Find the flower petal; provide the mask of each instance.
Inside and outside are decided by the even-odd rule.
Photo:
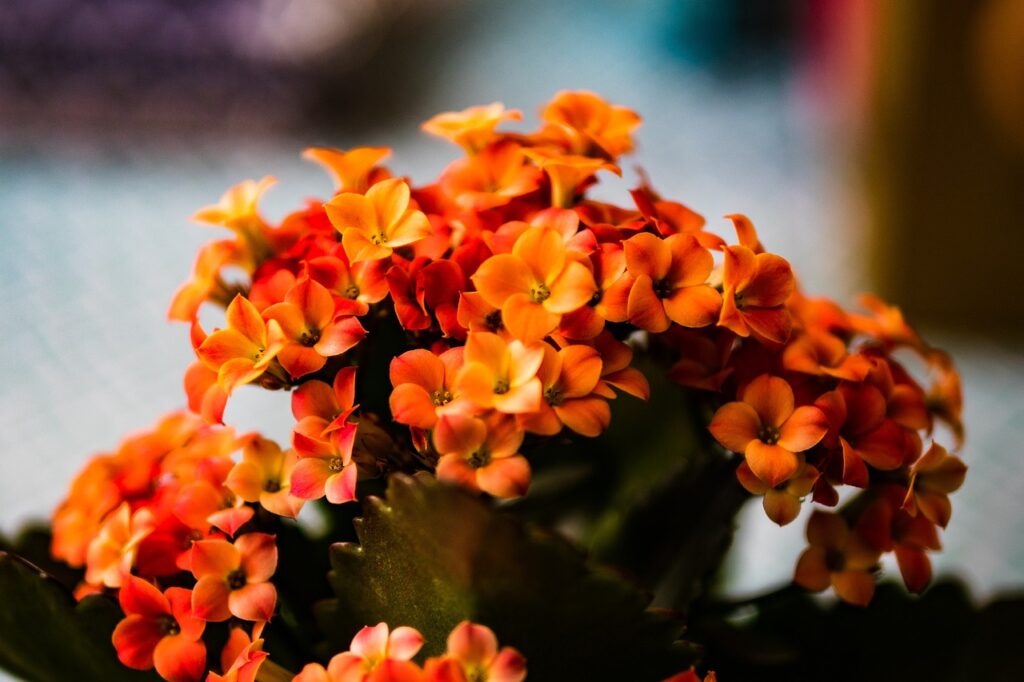
[[[711,433],[722,446],[731,451],[741,453],[745,452],[748,444],[757,438],[762,425],[761,420],[754,408],[744,402],[732,402],[724,405],[716,412],[709,426]]]
[[[267,581],[257,583],[250,583],[239,589],[231,591],[228,599],[228,603],[231,614],[238,618],[251,621],[267,621],[272,617],[276,604],[277,595],[275,586]]]
[[[778,444],[782,447],[793,452],[802,452],[812,447],[822,440],[829,427],[829,423],[824,413],[815,406],[801,406],[794,411],[781,427],[779,435]]]
[[[744,453],[748,464],[755,475],[770,486],[774,487],[787,480],[794,475],[799,466],[799,461],[795,454],[777,445],[769,445],[757,440],[752,440],[747,446]]]
[[[741,400],[754,408],[760,418],[762,424],[781,428],[794,411],[794,395],[791,387],[784,379],[767,374],[762,374],[749,383],[743,390],[740,396]]]

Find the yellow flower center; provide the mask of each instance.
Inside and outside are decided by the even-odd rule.
[[[477,469],[487,466],[491,461],[492,457],[490,452],[485,446],[473,453],[466,459],[471,468]]]
[[[234,591],[243,588],[247,583],[246,575],[243,570],[240,568],[231,572],[227,577],[227,583],[229,588]]]
[[[370,237],[370,241],[374,244],[379,246],[385,244],[387,239],[386,235],[382,232],[378,232],[373,233]]]
[[[500,379],[495,382],[493,389],[495,394],[499,394],[500,395],[508,393],[510,389],[510,385],[507,379]]]
[[[777,443],[780,436],[780,432],[778,428],[772,425],[763,425],[758,434],[758,439],[764,443],[769,445],[773,445]]]
[[[436,407],[442,406],[450,402],[453,398],[453,397],[450,391],[444,389],[440,389],[431,393],[431,401]]]
[[[321,337],[321,333],[319,329],[308,328],[299,336],[299,343],[304,346],[309,347],[315,346],[319,341]]]
[[[547,285],[543,283],[539,283],[530,288],[530,297],[532,302],[538,304],[542,303],[550,297],[551,293]]]
[[[336,473],[341,471],[344,467],[343,460],[339,457],[332,457],[328,462],[328,467],[329,471]]]
[[[176,620],[170,615],[159,616],[157,623],[158,629],[166,636],[173,636],[180,633],[180,627]]]

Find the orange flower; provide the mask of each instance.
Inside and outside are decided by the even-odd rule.
[[[632,137],[633,132],[643,121],[635,112],[625,107],[612,105],[594,93],[586,91],[563,91],[558,93],[542,112],[542,119],[547,124],[542,131],[541,135],[566,145],[571,153],[585,155],[596,154],[600,155],[607,154],[613,158],[632,150],[634,145]]]
[[[838,337],[823,331],[809,330],[791,339],[782,353],[782,365],[785,369],[817,376],[828,376],[854,382],[862,382],[874,365],[869,358],[857,353],[849,353],[845,342]]]
[[[473,106],[459,112],[447,112],[436,115],[421,125],[423,131],[450,141],[461,146],[471,155],[489,145],[498,136],[494,129],[505,120],[522,120],[522,113],[517,110],[506,110],[503,104],[496,102],[489,105]]]
[[[482,331],[508,336],[509,332],[505,327],[502,319],[500,307],[490,305],[479,292],[461,292],[457,312],[457,318],[459,325],[471,332]]]
[[[621,176],[621,171],[618,166],[598,158],[568,154],[541,148],[524,149],[525,154],[547,174],[551,187],[551,206],[561,208],[570,208],[576,201],[577,195],[584,183],[589,181],[599,170],[606,170]]]
[[[259,181],[247,180],[232,186],[224,193],[217,204],[205,207],[196,212],[191,218],[195,221],[212,225],[225,227],[235,232],[248,251],[245,255],[248,261],[254,265],[261,262],[271,255],[271,249],[267,239],[268,226],[258,212],[258,204],[265,191],[276,182],[275,178],[268,176]]]
[[[227,329],[217,329],[202,341],[196,352],[200,359],[211,369],[218,372],[218,383],[228,394],[237,387],[253,381],[270,368],[271,363],[286,344],[286,338],[277,320],[265,322],[255,307],[243,296],[237,295],[226,310]]]
[[[402,179],[393,178],[376,183],[364,194],[346,192],[338,195],[325,204],[328,217],[337,230],[342,234],[342,244],[350,263],[390,257],[394,249],[412,244],[428,235],[431,229],[429,220],[422,212],[410,206],[410,188]]]
[[[190,279],[179,287],[168,310],[168,319],[189,322],[194,319],[201,305],[212,297],[215,292],[227,294],[227,288],[220,278],[220,270],[238,258],[238,246],[233,240],[220,240],[206,244],[200,248],[195,261]]]
[[[527,430],[544,435],[553,435],[561,431],[563,424],[582,436],[597,437],[610,424],[611,412],[606,400],[594,394],[601,377],[602,360],[596,349],[583,345],[569,345],[557,351],[548,344],[542,344],[544,359],[537,373],[542,385],[544,399],[538,411],[519,416],[519,424]]]
[[[593,276],[584,264],[568,256],[561,236],[555,230],[545,227],[530,227],[518,238],[511,254],[498,254],[486,260],[471,278],[478,291],[487,303],[501,309],[503,323],[515,337],[527,343],[539,340],[553,331],[558,325],[562,315],[574,311],[587,303],[597,291]]]
[[[196,682],[202,678],[205,669],[206,649],[201,637],[205,627],[204,620],[195,615],[192,608],[192,591],[177,587],[168,588],[163,594],[151,584],[137,577],[128,575],[118,595],[120,605],[126,616],[114,629],[112,641],[121,662],[131,668],[141,670],[155,669],[162,678],[171,682]]]
[[[871,548],[855,533],[851,531],[842,516],[815,511],[808,522],[807,535],[810,546],[801,554],[796,567],[794,580],[799,585],[813,591],[822,591],[831,585],[842,600],[854,604],[863,606],[869,603],[874,592],[875,584],[872,574],[879,557],[878,551]]]
[[[632,324],[651,332],[663,332],[674,322],[686,327],[702,327],[713,323],[721,305],[721,295],[706,283],[713,267],[713,256],[690,235],[673,235],[663,240],[649,233],[640,233],[624,242],[626,265],[630,275],[634,280],[627,302],[628,319]]]
[[[468,335],[464,356],[464,364],[456,379],[456,390],[479,408],[492,409],[509,414],[529,413],[539,409],[541,397],[541,382],[535,375],[543,359],[543,349],[538,343],[528,346],[517,340],[508,342],[499,336],[486,332],[476,332]]]
[[[432,429],[440,415],[457,408],[454,404],[458,397],[455,383],[457,375],[463,364],[463,348],[452,348],[437,356],[426,349],[414,349],[394,358],[390,365],[390,378],[394,389],[390,396],[389,403],[393,418],[399,423],[423,429]]]
[[[908,444],[908,436],[912,433],[893,420],[886,418],[886,401],[880,390],[868,384],[855,384],[844,382],[835,390],[823,394],[814,402],[825,414],[830,425],[830,431],[825,441],[828,447],[840,446],[842,453],[842,482],[859,487],[865,487],[869,480],[868,465],[880,470],[895,470],[902,465],[912,444]]]
[[[363,193],[376,182],[387,178],[388,172],[377,165],[391,154],[391,149],[384,147],[360,147],[345,151],[336,149],[312,147],[303,151],[303,158],[319,163],[334,178],[336,191]]]
[[[500,498],[518,497],[526,493],[530,480],[530,468],[526,459],[518,453],[524,435],[513,418],[495,412],[487,420],[460,413],[442,415],[436,425],[433,436],[435,448],[441,456],[437,464],[436,474],[439,480],[454,482],[473,490],[479,490]]]
[[[153,531],[155,521],[151,511],[145,508],[139,509],[132,513],[128,502],[124,502],[105,518],[99,532],[89,545],[86,557],[86,581],[91,584],[102,584],[108,587],[118,587],[133,565],[140,542]]]
[[[325,256],[306,260],[306,266],[309,277],[329,289],[336,297],[335,306],[338,313],[361,316],[369,312],[369,306],[382,300],[388,295],[388,289],[385,274],[390,264],[387,260],[376,260],[362,261],[353,265],[349,264],[342,251],[338,256]]]
[[[320,664],[309,664],[294,678],[294,682],[423,682],[422,672],[411,660],[421,648],[424,640],[421,634],[411,627],[398,627],[392,632],[384,622],[372,627],[366,626],[353,638],[349,651],[335,655],[330,661],[326,670]]]
[[[429,659],[425,667],[426,679],[430,682],[472,682],[476,681],[497,682],[522,682],[526,677],[526,661],[518,651],[511,647],[504,647],[499,650],[496,636],[490,628],[464,620],[455,627],[448,636],[446,653],[442,657]]]
[[[523,150],[517,143],[506,141],[488,146],[477,154],[454,162],[444,171],[440,179],[441,190],[461,209],[467,211],[482,211],[506,205],[514,198],[533,192],[539,187],[542,176],[541,170],[527,163]]]
[[[742,462],[736,471],[737,477],[742,486],[753,495],[763,496],[763,507],[769,519],[781,526],[787,525],[798,516],[802,499],[811,492],[819,476],[817,469],[804,463],[793,477],[776,487],[769,486],[753,473],[746,462]]]
[[[602,373],[601,380],[593,392],[609,399],[613,399],[617,397],[612,388],[618,389],[642,400],[648,400],[650,393],[649,383],[643,373],[631,366],[633,351],[629,345],[618,340],[607,330],[586,343],[597,349],[602,359]]]
[[[679,202],[662,200],[648,185],[644,184],[630,192],[642,216],[663,236],[669,236],[673,234],[691,234],[705,248],[719,250],[726,244],[722,238],[703,229],[706,223],[705,218]]]
[[[759,340],[777,343],[785,343],[789,336],[792,325],[791,315],[784,305],[795,289],[795,282],[789,263],[784,259],[774,254],[756,253],[745,246],[725,246],[723,275],[724,283],[723,301],[718,324],[729,329],[739,336],[746,337],[752,335]]]
[[[774,487],[789,479],[797,472],[800,463],[796,453],[805,451],[817,444],[828,431],[828,422],[824,413],[815,406],[805,406],[794,409],[794,395],[791,387],[784,379],[764,374],[749,383],[739,395],[740,400],[723,405],[715,414],[709,426],[710,431],[724,448],[744,454],[747,463],[754,475],[769,486]]]
[[[903,506],[911,515],[916,515],[919,510],[927,519],[945,529],[951,515],[951,506],[947,496],[960,488],[966,476],[967,467],[958,457],[951,455],[940,444],[934,443],[929,449],[912,467],[907,491]]]
[[[352,452],[357,430],[357,424],[347,422],[329,434],[313,435],[320,426],[312,418],[299,423],[292,433],[293,445],[300,458],[292,471],[291,484],[291,494],[304,500],[317,499],[326,496],[328,501],[334,505],[356,500],[357,469],[352,460]]]
[[[578,339],[590,339],[601,333],[606,322],[624,322],[628,316],[628,299],[632,281],[626,273],[626,262],[624,250],[616,244],[604,243],[589,254],[589,261],[594,277],[597,289],[587,304],[562,318],[560,332],[569,338]]]
[[[234,464],[228,457],[216,456],[194,460],[189,460],[187,464],[194,470],[194,480],[185,483],[174,496],[173,513],[183,523],[191,528],[207,534],[212,526],[230,535],[234,535],[238,529],[252,518],[254,511],[223,484]]]
[[[192,604],[194,616],[209,621],[223,621],[233,616],[248,621],[267,621],[272,617],[276,602],[276,588],[269,580],[276,570],[278,554],[274,536],[262,533],[248,533],[239,537],[233,544],[223,540],[204,540],[193,544],[191,570],[197,581],[192,594]]]
[[[184,386],[190,411],[201,416],[209,424],[223,424],[223,415],[228,397],[227,392],[218,384],[218,373],[212,370],[200,361],[196,361],[187,368],[184,377]]]
[[[287,341],[278,353],[278,360],[294,379],[319,370],[326,364],[327,358],[339,355],[349,350],[365,337],[366,331],[355,317],[336,314],[334,300],[330,293],[324,286],[309,278],[304,278],[289,290],[283,302],[272,305],[264,311],[263,316],[270,321],[277,321]]]
[[[258,502],[265,509],[280,516],[295,518],[303,505],[303,500],[291,495],[290,488],[291,472],[299,458],[293,450],[284,451],[273,441],[257,436],[246,444],[243,450],[243,460],[233,466],[225,481],[225,485],[239,497],[247,502]]]

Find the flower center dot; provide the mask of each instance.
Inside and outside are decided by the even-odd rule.
[[[472,453],[467,459],[468,463],[472,468],[477,469],[488,465],[491,461],[491,453],[485,448],[481,448],[481,449]]]
[[[310,347],[314,346],[320,340],[321,336],[320,330],[316,329],[307,329],[300,335],[299,341],[303,346]]]
[[[551,293],[546,284],[540,283],[530,288],[530,296],[533,303],[542,303],[550,297]]]
[[[653,282],[653,289],[655,294],[660,300],[668,297],[673,293],[674,289],[671,282],[666,279],[660,279]]]
[[[494,387],[494,393],[499,395],[508,393],[510,389],[509,381],[502,379],[495,382]]]
[[[239,590],[247,584],[246,575],[242,569],[236,569],[227,576],[227,584],[231,590]]]
[[[780,435],[779,429],[774,426],[769,425],[762,427],[758,434],[758,439],[764,443],[772,446],[778,442]]]

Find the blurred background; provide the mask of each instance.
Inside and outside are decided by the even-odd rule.
[[[180,375],[192,358],[186,327],[164,321],[171,294],[188,273],[197,247],[218,234],[186,219],[236,181],[271,174],[280,180],[262,205],[271,220],[332,187],[326,175],[298,158],[304,146],[391,145],[391,168],[426,183],[457,155],[455,148],[419,133],[418,124],[436,112],[499,100],[536,122],[538,107],[560,89],[591,89],[645,117],[634,162],[644,167],[661,193],[687,203],[728,233],[722,214],[741,211],[752,217],[768,247],[790,259],[807,289],[852,304],[858,291],[874,290],[901,305],[930,341],[951,351],[964,374],[969,478],[958,494],[937,572],[961,574],[978,598],[1024,583],[1024,322],[1020,259],[1024,243],[1024,4],[1018,0],[715,0],[516,0],[8,0],[0,14],[0,341],[0,531],[48,515],[85,459],[184,402]],[[745,510],[726,588],[741,595],[786,582],[803,543],[803,522],[778,530],[754,504]],[[285,439],[291,423],[285,396],[242,390],[229,406],[227,421]],[[628,171],[623,181],[602,181],[598,196],[622,202],[637,177]]]

